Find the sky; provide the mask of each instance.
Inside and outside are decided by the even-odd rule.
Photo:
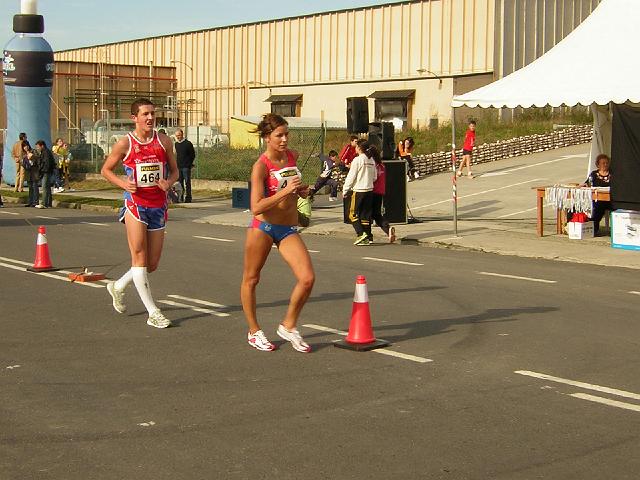
[[[391,3],[395,0],[281,0],[268,2],[255,0],[172,0],[137,1],[125,0],[38,0],[38,11],[45,19],[45,37],[55,51],[127,40],[222,26],[295,16],[328,11]],[[4,47],[14,35],[12,28],[13,15],[20,12],[20,0],[0,0],[2,7],[0,26],[0,43]]]

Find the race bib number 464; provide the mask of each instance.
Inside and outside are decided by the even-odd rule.
[[[164,178],[163,163],[138,163],[136,166],[136,183],[139,188],[144,188],[157,186],[157,182],[162,178]]]

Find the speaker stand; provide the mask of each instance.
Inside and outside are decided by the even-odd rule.
[[[408,214],[407,219],[407,224],[412,224],[423,223],[423,220],[421,220],[415,217],[412,213],[410,208],[408,204],[406,206]]]

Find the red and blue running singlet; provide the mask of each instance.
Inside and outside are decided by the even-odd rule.
[[[283,167],[275,166],[265,154],[262,154],[259,159],[268,169],[268,177],[265,181],[265,184],[267,196],[273,196],[280,190],[286,187],[289,180],[296,176],[302,180],[302,175],[296,165],[295,157],[291,151],[287,150],[287,165]]]
[[[157,185],[159,179],[166,179],[168,175],[167,169],[168,157],[165,149],[158,137],[158,133],[154,131],[152,139],[145,143],[140,142],[131,132],[127,134],[129,141],[129,149],[123,160],[125,174],[137,184],[136,193],[124,192],[124,198],[144,207],[158,208],[166,206],[168,194]]]

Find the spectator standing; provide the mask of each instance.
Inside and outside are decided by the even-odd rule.
[[[54,171],[54,193],[59,193],[64,191],[66,185],[68,188],[68,148],[63,138],[57,138],[54,143],[51,149],[52,152],[56,161],[56,168]]]
[[[349,143],[342,148],[339,155],[340,163],[340,167],[343,171],[347,171],[350,167],[352,160],[358,155],[356,149],[356,144],[359,138],[355,135],[351,135]]]
[[[370,244],[372,203],[373,193],[372,193],[374,181],[376,180],[376,170],[374,161],[370,156],[373,151],[363,138],[356,141],[356,150],[358,155],[351,163],[350,169],[345,181],[343,188],[343,196],[351,195],[348,209],[349,218],[357,235],[354,245],[364,246]]]
[[[375,162],[376,172],[376,179],[373,184],[372,213],[372,221],[375,221],[376,225],[381,228],[388,237],[390,243],[394,243],[396,239],[395,231],[395,227],[390,226],[388,221],[382,212],[383,201],[386,190],[386,169],[381,157],[380,153],[376,147],[372,146],[370,151]],[[373,243],[373,234],[368,238]]]
[[[27,134],[23,132],[19,134],[19,140],[13,145],[12,150],[12,156],[15,162],[16,166],[16,171],[15,186],[14,191],[19,192],[24,192],[24,183],[27,173],[23,165],[24,150],[23,149],[23,142],[27,140]]]
[[[195,150],[192,142],[184,138],[184,132],[179,128],[175,133],[176,142],[175,145],[176,156],[179,173],[179,182],[182,187],[182,190],[184,197],[180,200],[186,203],[192,203],[191,178],[191,171],[194,165],[195,157]]]
[[[463,146],[463,154],[461,162],[458,170],[456,174],[459,178],[462,174],[462,170],[466,162],[467,170],[467,174],[468,178],[473,178],[473,175],[471,171],[471,162],[473,149],[475,145],[476,139],[476,135],[475,131],[476,127],[476,122],[470,119],[467,131],[466,130]]]
[[[338,175],[338,154],[335,150],[331,150],[328,155],[323,161],[323,169],[320,175],[317,179],[313,187],[309,189],[309,196],[312,200],[315,194],[325,185],[329,185],[330,189],[330,194],[329,201],[334,202],[337,200],[338,182],[334,176]]]
[[[414,139],[410,136],[399,142],[396,152],[397,155],[400,159],[405,160],[408,166],[407,173],[408,181],[412,181],[418,178],[419,174],[415,168],[415,165],[412,158],[412,154],[415,143]]]
[[[39,207],[39,192],[40,172],[38,160],[38,156],[35,156],[27,140],[24,140],[21,145],[22,149],[21,163],[25,171],[27,183],[28,183],[29,197],[27,207]]]
[[[54,156],[50,149],[47,146],[44,140],[38,140],[36,143],[36,148],[39,164],[40,176],[42,180],[43,195],[42,206],[35,205],[39,208],[52,208],[52,185],[54,180],[56,165],[56,161]]]

